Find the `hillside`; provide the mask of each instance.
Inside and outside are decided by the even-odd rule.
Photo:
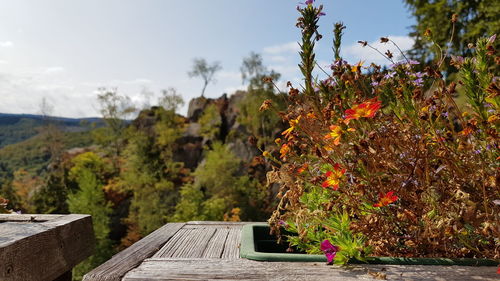
[[[41,115],[25,114],[8,114],[0,113],[0,148],[10,144],[13,144],[21,142],[37,135],[43,125],[48,123],[55,124],[62,132],[82,132],[87,131],[94,127],[99,127],[103,125],[101,118],[74,118],[52,117],[46,117]]]
[[[20,169],[32,172],[35,175],[43,175],[46,170],[50,160],[50,154],[47,147],[46,142],[41,134],[37,134],[25,140],[4,146],[5,147],[0,148],[0,187],[6,181],[11,178],[14,172]],[[63,135],[63,147],[65,150],[77,147],[85,147],[92,144],[92,139],[91,134],[84,132],[65,132]]]

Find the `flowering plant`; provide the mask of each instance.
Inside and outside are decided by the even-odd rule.
[[[493,47],[494,38],[480,39],[472,50],[475,56],[470,58],[454,58],[450,61],[460,70],[460,80],[447,83],[440,70],[446,59],[445,53],[435,64],[422,69],[418,62],[407,59],[402,52],[403,61],[397,63],[389,51],[383,55],[393,63],[388,70],[377,65],[363,66],[363,62],[351,65],[340,57],[340,44],[344,27],[340,22],[335,25],[333,45],[335,59],[328,73],[315,62],[314,45],[322,37],[318,31],[318,20],[324,14],[322,6],[316,6],[310,0],[302,6],[297,7],[300,15],[296,25],[302,32],[300,69],[304,77],[302,91],[289,84],[288,111],[279,113],[289,127],[276,142],[279,148],[274,151],[265,151],[264,155],[274,163],[274,170],[268,173],[268,182],[280,184],[279,203],[269,222],[273,231],[279,236],[283,228],[298,235],[285,237],[292,246],[312,254],[325,253],[329,262],[344,264],[350,259],[365,260],[369,254],[408,257],[459,257],[500,258],[500,206],[496,203],[500,196],[499,144],[498,131],[500,124],[500,82],[493,72],[498,69],[499,59]],[[327,76],[322,80],[313,77],[313,70],[317,66]],[[457,93],[466,96],[467,104],[458,105],[455,97]],[[383,43],[396,44],[388,38],[380,38]],[[364,46],[373,48],[365,41],[359,41]]]

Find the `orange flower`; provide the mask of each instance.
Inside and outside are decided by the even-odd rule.
[[[385,195],[382,193],[380,193],[379,198],[379,202],[373,205],[375,207],[381,207],[386,206],[394,202],[398,199],[398,196],[394,195],[394,191],[390,191],[385,194]]]
[[[381,101],[380,101],[376,98],[369,100],[365,102],[354,106],[350,109],[347,109],[345,112],[346,117],[344,118],[344,122],[347,124],[350,120],[354,119],[357,120],[362,117],[371,118],[373,118],[378,110],[380,109],[381,105]]]
[[[314,114],[316,113],[310,112],[305,116],[309,119],[317,119],[316,115]]]
[[[335,125],[331,125],[330,127],[330,131],[329,133],[325,135],[325,139],[328,140],[333,140],[333,144],[335,145],[339,145],[340,141],[340,137],[342,136],[342,128],[339,126]]]
[[[288,144],[287,145],[286,143],[281,146],[280,153],[281,153],[280,158],[284,158],[290,151],[291,150]]]
[[[325,174],[327,178],[326,179],[322,184],[323,189],[324,188],[328,187],[332,187],[333,190],[338,190],[340,181],[347,170],[343,168],[338,164],[334,164],[334,169],[333,171],[329,171]]]
[[[290,139],[290,136],[293,130],[295,130],[299,123],[301,116],[299,116],[295,119],[293,119],[289,121],[290,128],[282,132],[282,136],[283,135],[288,139]]]
[[[467,127],[458,133],[461,135],[466,136],[470,135],[473,131],[471,127]]]
[[[297,169],[297,172],[300,174],[306,171],[308,167],[308,163],[304,163],[302,166]]]
[[[333,140],[333,144],[335,145],[339,145],[342,133],[342,129],[340,126],[334,125],[332,125],[329,127],[330,131],[327,135],[324,136],[324,139],[331,140],[329,139]]]

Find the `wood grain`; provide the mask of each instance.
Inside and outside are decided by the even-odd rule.
[[[13,218],[12,215],[0,215],[0,219],[3,221],[0,225],[0,280],[5,281],[30,280],[51,281],[71,270],[77,264],[92,254],[95,242],[90,215],[72,215],[52,216],[24,215],[24,220],[21,216]],[[32,220],[30,217],[41,218]]]
[[[201,257],[204,258],[222,258],[222,253],[223,253],[226,241],[229,234],[229,229],[227,228],[218,228],[220,229],[216,229],[216,231],[212,239],[207,243],[207,247],[205,249]]]
[[[144,259],[150,257],[155,253],[178,231],[186,224],[183,223],[170,223],[165,225],[116,255],[106,262],[85,275],[83,279],[85,281],[112,281],[119,281],[128,272],[142,263]]]
[[[239,259],[239,251],[241,240],[241,228],[234,228],[229,230],[228,236],[226,240],[222,256],[223,259]]]
[[[481,280],[497,280],[496,267],[470,267],[448,266],[408,266],[386,265],[358,265],[345,267],[335,266],[330,266],[320,263],[278,262],[260,262],[242,259],[229,260],[217,259],[161,259],[154,258],[145,260],[142,264],[125,275],[122,281],[195,280],[314,280],[331,280],[335,281],[374,280],[375,276],[385,276],[387,280],[448,280],[458,281]]]

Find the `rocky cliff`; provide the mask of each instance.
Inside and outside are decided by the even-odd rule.
[[[186,119],[186,128],[183,136],[177,140],[178,149],[175,153],[174,160],[184,163],[185,167],[194,170],[198,164],[202,161],[203,153],[203,147],[215,141],[219,141],[226,144],[236,156],[246,163],[251,163],[254,157],[260,154],[256,148],[248,144],[247,141],[249,134],[245,127],[238,123],[237,118],[239,113],[238,104],[245,96],[248,93],[244,91],[238,91],[229,97],[225,94],[218,98],[214,99],[202,97],[194,98],[189,102],[188,113]],[[212,117],[220,122],[214,122],[219,134],[213,137],[209,137],[201,135],[201,128],[200,119],[207,108],[213,104],[217,110],[217,115]]]

